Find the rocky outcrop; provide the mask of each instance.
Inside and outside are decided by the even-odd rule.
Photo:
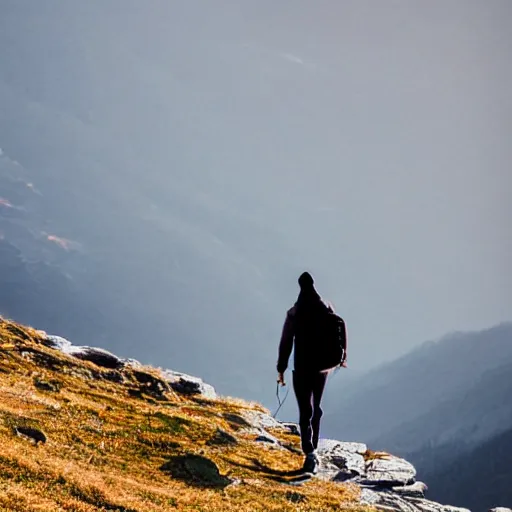
[[[359,485],[361,489],[360,504],[374,506],[377,510],[401,512],[471,512],[466,509],[437,503],[429,500],[425,496],[428,487],[422,482],[416,480],[416,469],[408,461],[390,454],[371,452],[364,443],[344,442],[328,439],[320,439],[318,453],[321,461],[320,470],[316,478],[336,482],[349,482]],[[257,436],[255,440],[273,448],[289,449],[289,447],[281,444],[275,435],[271,435],[276,429],[298,435],[299,431],[298,426],[292,423],[280,423],[269,415],[258,411],[250,411],[234,418],[230,416],[229,420],[246,432],[254,432]],[[493,512],[509,512],[505,508]],[[297,480],[293,480],[293,485],[297,485]]]
[[[179,393],[187,395],[194,395],[203,397],[209,399],[214,399],[218,397],[213,386],[205,383],[202,379],[182,373],[169,370],[162,370],[162,374],[173,390]]]
[[[144,389],[135,391],[148,392],[154,396],[161,397],[164,392],[171,389],[177,393],[209,399],[218,398],[215,389],[200,378],[167,369],[160,370],[161,378],[156,377],[149,373],[144,371],[144,366],[136,360],[121,358],[104,349],[86,346],[76,346],[63,337],[41,333],[43,337],[43,344],[78,359],[89,361],[102,368],[120,371],[124,369],[129,369],[136,380],[144,385]],[[119,382],[124,379],[119,374],[111,374],[112,380]]]
[[[403,495],[400,491],[393,488],[380,490],[374,489],[363,488],[361,492],[361,503],[375,506],[379,510],[385,510],[403,512],[471,512],[467,509],[443,505],[426,499],[422,497]]]

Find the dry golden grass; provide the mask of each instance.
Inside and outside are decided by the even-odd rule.
[[[337,510],[364,511],[369,509],[356,505],[359,490],[354,486],[312,480],[298,488],[277,481],[271,473],[295,469],[302,464],[302,457],[293,451],[273,449],[253,442],[253,436],[243,432],[230,415],[239,415],[244,409],[265,410],[259,405],[232,399],[221,399],[213,401],[186,399],[168,391],[163,400],[144,392],[138,397],[128,394],[139,385],[129,370],[123,370],[124,383],[107,381],[109,371],[60,353],[42,345],[37,331],[0,318],[0,510],[15,512],[82,512],[105,511],[117,512],[212,511],[326,511]],[[238,483],[220,489],[202,487],[172,477],[159,469],[170,457],[188,453],[204,455],[216,463],[222,473]],[[49,439],[46,443],[37,445],[14,434],[15,425],[41,429]],[[219,428],[237,437],[237,445],[207,445]],[[282,441],[298,451],[298,437],[274,431]],[[35,385],[50,382],[54,391],[44,391]],[[146,368],[146,372],[159,376],[157,370]]]
[[[368,461],[379,459],[388,459],[392,456],[388,453],[383,451],[375,451],[368,449],[367,449],[365,453],[363,455],[365,460]]]

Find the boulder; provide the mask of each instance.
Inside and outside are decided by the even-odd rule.
[[[72,347],[68,353],[73,356],[79,359],[91,362],[101,367],[116,370],[121,369],[124,365],[124,361],[105,349],[90,347]]]
[[[335,471],[331,478],[336,481],[347,481],[365,475],[365,461],[362,454],[366,452],[366,445],[359,443],[350,443],[327,439],[320,439],[318,447],[318,453],[324,466],[329,466],[329,472]]]
[[[75,346],[68,340],[62,337],[53,335],[46,335],[42,341],[44,345],[80,359],[89,361],[101,367],[116,370],[123,368],[124,364],[124,360],[106,350],[99,348],[84,346]]]
[[[414,483],[416,474],[416,470],[412,464],[405,460],[395,456],[389,455],[384,458],[379,457],[366,461],[365,476],[360,483],[391,487],[398,486],[406,486]]]
[[[173,390],[181,394],[203,397],[209,399],[214,399],[218,397],[213,386],[207,384],[200,378],[177,372],[170,370],[163,370],[162,373],[163,378],[167,381]]]
[[[362,455],[367,452],[367,445],[363,443],[351,442],[344,442],[336,440],[330,439],[319,439],[318,451],[324,455],[328,455],[330,453],[344,452],[357,453]]]
[[[282,423],[278,421],[268,414],[257,410],[248,409],[240,411],[240,415],[247,424],[254,429],[258,430],[263,431],[267,429],[275,429],[284,430],[285,428]]]

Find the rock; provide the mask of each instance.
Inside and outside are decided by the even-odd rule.
[[[171,458],[159,468],[164,472],[169,473],[174,479],[181,480],[190,485],[194,485],[200,487],[206,487],[223,488],[231,484],[232,480],[220,474],[219,470],[216,464],[206,457],[194,454],[187,454],[183,455],[178,455]]]
[[[278,421],[268,414],[260,411],[247,409],[240,411],[240,415],[251,428],[259,430],[274,429],[284,430],[285,428],[282,423]]]
[[[125,361],[108,351],[100,348],[84,346],[75,346],[67,339],[59,336],[51,335],[47,335],[41,340],[44,345],[80,359],[89,361],[101,367],[116,370],[123,368]]]
[[[336,482],[340,482],[357,481],[359,480],[360,475],[357,471],[353,470],[340,470],[342,471],[335,470],[334,472],[331,470],[333,474],[329,479]]]
[[[132,374],[135,380],[142,385],[141,391],[151,395],[159,399],[165,399],[165,392],[169,392],[171,388],[168,382],[162,378],[160,378],[148,372],[143,371],[135,369],[133,369]]]
[[[19,426],[15,426],[13,430],[16,435],[33,440],[37,446],[40,441],[43,445],[47,442],[47,438],[45,434],[41,430],[31,427]]]
[[[416,470],[412,464],[401,458],[390,455],[385,458],[376,458],[366,461],[365,476],[360,483],[392,487],[409,485],[414,483],[416,474]]]
[[[330,439],[323,439],[323,438],[319,440],[318,449],[319,453],[324,453],[326,454],[337,451],[364,454],[367,452],[367,445],[362,443],[352,442],[344,442],[336,440]]]
[[[286,430],[282,423],[276,420],[271,416],[263,412],[249,409],[240,410],[238,414],[226,413],[223,416],[231,425],[235,429],[243,432],[247,434],[251,434],[256,435],[255,441],[269,444],[274,446],[288,449],[293,452],[293,447],[282,445],[279,440],[267,431],[267,429],[273,429]]]
[[[361,490],[360,501],[362,504],[372,505],[377,504],[380,502],[381,498],[380,494],[372,490],[366,488],[362,488]]]
[[[67,351],[71,349],[72,343],[68,340],[62,337],[53,335],[46,335],[46,337],[42,339],[42,343],[46,346],[50,348],[56,349],[61,351],[67,353]]]
[[[327,439],[320,439],[318,447],[318,454],[321,460],[321,469],[323,473],[323,478],[339,482],[354,480],[358,481],[359,478],[365,476],[366,466],[364,458],[362,454],[366,452],[367,446],[361,443],[350,443]]]
[[[280,445],[278,439],[271,435],[266,432],[264,432],[257,436],[254,441],[257,442],[265,443],[273,445]]]
[[[128,368],[132,370],[138,381],[146,385],[147,389],[142,391],[150,393],[158,398],[164,398],[163,393],[171,388],[175,391],[182,394],[199,396],[209,399],[216,399],[217,395],[214,388],[199,378],[170,370],[162,370],[162,380],[143,370],[143,365],[137,360],[120,358],[105,349],[85,346],[75,346],[68,340],[62,337],[53,335],[47,335],[42,340],[43,344],[79,359],[89,361],[99,366],[113,370]],[[124,380],[121,374],[102,375],[105,379],[115,382],[123,382]]]
[[[300,436],[300,431],[299,426],[295,423],[285,422],[281,422],[281,426],[291,434],[293,435]]]
[[[169,384],[173,390],[179,393],[187,395],[197,395],[209,399],[214,399],[218,397],[213,386],[207,384],[200,378],[169,370],[163,370],[162,374],[164,378]]]
[[[361,504],[372,505],[379,510],[385,510],[401,512],[471,512],[464,508],[460,508],[443,505],[421,498],[417,498],[401,496],[390,490],[383,490],[379,491],[362,487],[361,492]]]
[[[92,347],[72,347],[68,353],[73,356],[79,359],[88,361],[93,363],[100,367],[117,370],[122,368],[124,364],[123,360],[106,350]]]
[[[318,452],[319,456],[323,459],[324,463],[328,462],[338,469],[337,473],[334,479],[338,481],[344,481],[360,476],[365,475],[366,470],[366,466],[364,458],[362,454],[366,452],[366,445],[359,443],[347,443],[325,439],[319,440]]]
[[[403,486],[398,486],[391,488],[392,492],[396,493],[402,496],[417,498],[424,498],[426,492],[428,488],[426,484],[422,482],[415,482],[414,484]]]
[[[236,445],[238,442],[236,438],[232,435],[224,430],[218,428],[214,435],[206,444],[210,446],[217,446]]]
[[[130,358],[123,360],[126,368],[142,369],[143,367],[142,363],[141,363],[137,360]]]

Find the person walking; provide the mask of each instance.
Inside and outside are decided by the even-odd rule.
[[[315,288],[313,276],[305,271],[299,278],[300,293],[294,306],[288,310],[284,324],[280,343],[277,366],[278,384],[285,386],[284,376],[292,350],[294,350],[293,386],[298,405],[301,446],[305,456],[303,471],[314,474],[318,472],[319,460],[316,450],[318,445],[322,412],[320,405],[327,378],[331,370],[338,366],[346,368],[347,351],[345,323],[336,315],[332,306],[323,300]]]

